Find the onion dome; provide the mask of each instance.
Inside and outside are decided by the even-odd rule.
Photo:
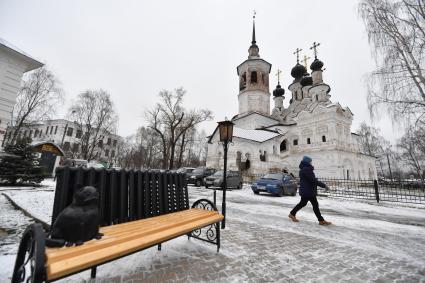
[[[313,84],[313,80],[311,76],[305,76],[301,79],[300,83],[302,86],[302,87],[306,86],[311,85]]]
[[[285,91],[282,87],[281,89],[281,85],[279,83],[276,87],[276,88],[273,92],[273,96],[276,97],[282,97],[284,95]]]
[[[296,79],[298,79],[302,78],[305,73],[307,73],[307,72],[306,68],[302,65],[298,63],[292,68],[291,72],[291,76]]]
[[[310,67],[311,70],[313,71],[317,71],[322,70],[320,69],[324,66],[323,62],[316,58],[312,63]]]

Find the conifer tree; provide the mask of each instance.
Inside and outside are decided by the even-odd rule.
[[[0,181],[7,184],[14,185],[25,183],[40,183],[44,178],[43,169],[40,167],[38,158],[30,145],[31,139],[26,137],[18,140],[15,144],[10,144],[5,147],[5,152],[11,155],[0,158]]]

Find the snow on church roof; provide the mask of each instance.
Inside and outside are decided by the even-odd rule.
[[[274,132],[263,130],[250,130],[234,127],[233,130],[233,137],[236,137],[251,140],[258,142],[264,142],[278,136],[281,136],[281,134]]]

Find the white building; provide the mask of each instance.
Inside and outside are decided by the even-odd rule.
[[[55,119],[51,120],[47,120],[21,128],[17,138],[30,137],[35,142],[50,142],[60,147],[68,158],[78,159],[82,158],[81,153],[81,138],[83,137],[83,133],[75,122],[70,121],[63,119]],[[103,135],[94,151],[97,154],[95,160],[100,162],[112,164],[115,159],[118,145],[123,138],[110,132],[101,131]],[[7,127],[6,141],[10,140],[14,133],[14,127]],[[59,162],[59,156],[52,161],[50,161],[56,165],[47,166],[53,168],[57,166]]]
[[[10,121],[12,110],[15,104],[21,81],[23,74],[29,71],[42,67],[44,65],[32,57],[1,38],[0,39],[0,148],[1,150],[6,129]]]
[[[286,109],[283,104],[285,91],[281,88],[280,81],[273,92],[274,108],[270,110],[269,76],[272,65],[260,57],[255,38],[255,24],[254,22],[252,44],[248,50],[249,54],[248,59],[237,67],[237,72],[239,79],[239,112],[231,120],[234,124],[233,145],[229,145],[228,156],[228,165],[230,170],[240,170],[244,173],[250,175],[261,174],[286,168],[291,172],[298,176],[298,166],[303,156],[308,155],[313,159],[316,175],[320,177],[325,177],[355,179],[359,178],[366,179],[376,178],[375,158],[361,153],[357,140],[357,135],[351,132],[353,114],[348,107],[344,107],[331,101],[330,86],[323,82],[322,73],[323,62],[317,59],[317,54],[315,49],[315,59],[310,67],[312,74],[308,74],[306,68],[297,62],[290,73],[295,80],[287,87],[291,93],[290,104]],[[223,145],[218,144],[219,134],[217,130],[209,137],[207,161],[207,167],[221,168],[223,164]]]

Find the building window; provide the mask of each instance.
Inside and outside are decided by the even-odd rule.
[[[320,100],[319,99],[317,94],[316,97],[316,101]]]
[[[27,135],[27,130],[25,130],[23,136],[24,137],[28,136]]]
[[[241,76],[240,81],[240,90],[241,90],[245,89],[246,85],[246,73],[245,73]]]
[[[55,129],[54,134],[57,134],[58,126],[55,126]]]
[[[311,144],[311,142],[310,138],[307,138],[307,144]]]
[[[42,129],[40,129],[39,133],[39,137],[43,136],[42,135]]]
[[[50,129],[50,133],[52,136],[53,132],[53,128],[55,127],[51,126]]]
[[[285,139],[280,145],[280,151],[282,152],[287,150],[287,142]]]
[[[36,129],[34,134],[34,138],[37,137],[37,136],[39,132],[39,131],[40,130]]]
[[[112,145],[111,144],[111,138],[108,138],[107,143],[108,146]]]
[[[73,128],[69,127],[68,126],[67,132],[67,136],[73,137],[72,136],[73,132]]]
[[[109,155],[109,150],[107,150],[109,149],[105,150],[105,156],[108,157]]]
[[[103,148],[103,140],[99,140],[98,146],[100,147],[98,148]]]
[[[116,147],[117,143],[117,140],[114,140],[113,142],[113,146]]]
[[[49,129],[49,125],[46,129],[45,135],[46,134],[47,136]]]
[[[322,136],[322,142],[326,142],[326,136]]]
[[[29,135],[29,137],[32,137],[33,132],[34,131],[30,130]]]
[[[82,131],[81,130],[77,130],[76,134],[76,138],[81,138],[82,136]]]
[[[265,150],[262,154],[260,149],[260,161],[265,162],[266,162],[266,152]]]
[[[251,72],[251,83],[257,83],[257,73],[258,72],[255,71]]]
[[[293,145],[296,146],[298,145],[298,139],[294,139],[293,141]]]
[[[73,146],[73,152],[76,153],[79,151],[79,144],[78,143],[74,143]]]
[[[113,149],[111,152],[111,156],[112,158],[115,157],[115,151]]]
[[[70,147],[70,143],[69,142],[65,142],[63,147],[64,151],[69,151]]]

